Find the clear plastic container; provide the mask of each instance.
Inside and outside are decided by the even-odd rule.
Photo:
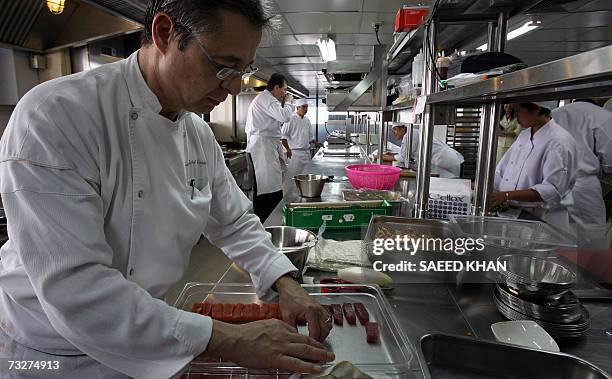
[[[501,249],[541,255],[557,251],[561,248],[564,250],[578,247],[573,237],[562,233],[544,222],[527,220],[515,220],[493,217],[485,217],[454,215],[450,215],[451,225],[457,234],[465,237],[482,238],[485,245]]]

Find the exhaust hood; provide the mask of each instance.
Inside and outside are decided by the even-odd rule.
[[[58,15],[54,15],[47,9],[45,0],[0,0],[0,4],[2,11],[0,15],[0,45],[33,52],[47,52],[63,48],[82,45],[98,39],[139,31],[142,25],[120,15],[111,13],[99,7],[82,0],[66,0],[64,11]]]

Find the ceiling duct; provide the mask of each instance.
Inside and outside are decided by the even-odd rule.
[[[577,0],[542,0],[533,6],[528,8],[525,12],[532,13],[563,13],[568,11],[565,9],[564,5],[577,2]]]

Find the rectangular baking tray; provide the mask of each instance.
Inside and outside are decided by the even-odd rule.
[[[395,238],[396,235],[402,236],[407,235],[414,238],[439,238],[444,239],[449,238],[453,238],[453,233],[448,222],[440,220],[426,219],[418,219],[401,217],[385,216],[373,216],[370,221],[362,246],[365,254],[371,259],[374,257],[373,250],[374,239],[381,238]],[[437,252],[431,248],[422,250],[426,252]],[[385,254],[392,253],[401,253],[394,251],[385,251]]]
[[[490,341],[479,340],[467,337],[439,334],[429,334],[422,338],[420,344],[420,352],[423,356],[423,369],[426,379],[538,379],[542,378],[593,379],[611,379],[610,375],[599,368],[580,358],[571,355],[527,348]]]
[[[325,343],[336,355],[336,363],[347,359],[365,372],[376,378],[405,378],[413,376],[414,371],[420,371],[420,365],[412,366],[415,351],[406,336],[402,331],[389,303],[378,286],[370,285],[303,285],[304,289],[322,304],[362,302],[370,313],[370,319],[379,323],[380,329],[379,343],[373,345],[367,344],[365,329],[358,321],[356,326],[347,325],[346,321],[342,327],[335,325]],[[205,301],[216,303],[259,303],[254,287],[250,284],[187,283],[175,303],[175,307],[183,310],[190,311],[194,303]],[[276,370],[252,370],[240,367],[228,362],[205,362],[196,360],[188,366],[186,373],[190,375],[198,374],[223,375],[233,378],[267,378],[288,377],[289,373]],[[321,293],[322,287],[334,287],[341,288],[347,292]],[[308,335],[307,327],[298,327],[299,332]],[[353,289],[361,292],[348,292]]]

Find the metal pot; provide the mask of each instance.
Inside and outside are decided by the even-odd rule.
[[[270,235],[272,243],[278,248],[281,253],[285,254],[298,270],[298,281],[302,277],[309,254],[316,244],[317,240],[316,235],[309,231],[302,229],[286,226],[274,226],[264,228]]]
[[[315,198],[320,197],[324,187],[325,183],[330,181],[328,176],[309,174],[304,174],[300,175],[297,175],[293,177],[295,183],[302,197]]]

